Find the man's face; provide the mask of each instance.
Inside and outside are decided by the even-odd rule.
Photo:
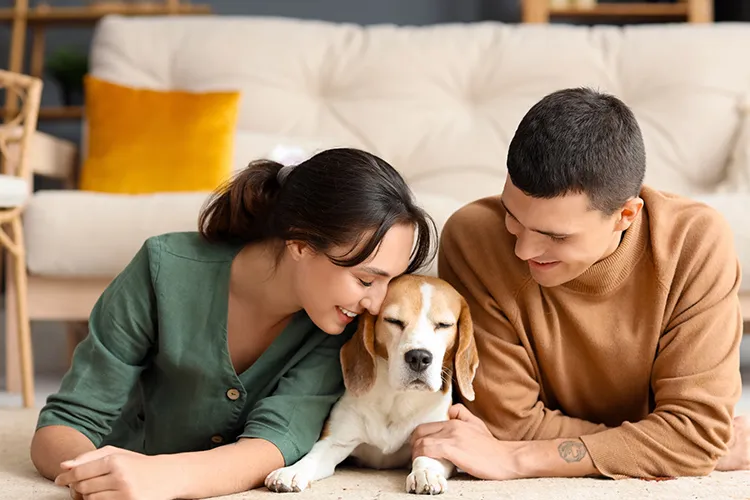
[[[636,198],[628,201],[622,209],[609,216],[591,208],[588,196],[584,194],[572,194],[549,199],[533,198],[514,186],[508,176],[501,199],[506,209],[505,223],[508,231],[516,237],[515,255],[527,263],[533,278],[540,286],[553,287],[570,281],[578,277],[594,264],[613,253],[619,244],[622,232],[629,227],[642,206],[642,199]]]

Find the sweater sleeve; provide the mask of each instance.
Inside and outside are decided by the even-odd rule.
[[[503,310],[484,285],[483,279],[503,279],[498,276],[488,275],[486,268],[488,255],[469,251],[470,246],[476,248],[477,235],[472,235],[470,229],[471,220],[464,222],[465,217],[472,217],[471,213],[459,212],[447,222],[441,236],[438,266],[440,277],[456,288],[465,298],[471,311],[480,362],[474,383],[475,401],[463,401],[466,407],[485,422],[495,437],[502,440],[534,440],[572,437],[599,432],[608,429],[605,425],[567,416],[558,410],[547,409],[540,399],[540,385],[529,353],[529,346],[524,344],[507,317],[513,312]]]
[[[696,223],[680,251],[683,262],[677,266],[670,293],[676,295],[674,311],[669,315],[653,366],[651,385],[655,402],[655,410],[640,422],[627,422],[616,428],[581,438],[600,472],[613,478],[640,477],[650,478],[705,475],[713,471],[719,458],[726,453],[732,432],[734,407],[740,397],[739,346],[742,335],[742,323],[738,293],[740,281],[740,267],[735,252],[731,230],[721,217],[711,217]]]
[[[113,281],[101,295],[90,314],[88,335],[76,348],[71,367],[64,377],[59,391],[49,397],[38,418],[37,428],[53,425],[69,426],[84,434],[97,448],[111,430],[111,424],[119,415],[148,360],[154,343],[156,307],[152,279],[158,271],[159,261],[157,252],[150,252],[148,243],[141,248],[128,265]]]
[[[274,392],[258,402],[247,417],[244,430],[238,438],[257,438],[266,440],[274,444],[282,454],[286,465],[291,465],[308,453],[319,437],[326,419],[333,405],[343,394],[345,388],[339,355],[341,347],[351,336],[354,329],[350,328],[340,335],[330,335],[295,365],[283,376]]]

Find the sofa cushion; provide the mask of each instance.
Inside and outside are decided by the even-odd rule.
[[[88,151],[82,168],[80,189],[102,192],[130,194],[210,190],[216,188],[230,176],[233,168],[233,149],[240,93],[232,90],[209,92],[191,92],[180,89],[161,91],[120,85],[88,75],[86,79],[86,115],[88,127],[87,141]]]
[[[0,174],[0,208],[6,208],[17,207],[23,204],[29,196],[30,192],[29,183],[23,178],[12,175],[8,175]]]
[[[196,230],[199,212],[209,193],[166,193],[150,195],[118,195],[76,191],[38,191],[30,200],[24,220],[27,249],[27,264],[30,272],[41,275],[64,276],[112,277],[124,268],[146,238],[166,232]],[[746,211],[750,204],[750,194],[723,194],[696,197],[701,201],[717,209],[728,221],[734,231],[737,253],[743,269],[750,269],[750,226],[746,222]],[[414,189],[416,201],[432,216],[440,233],[446,221],[463,203],[458,199],[422,189]],[[437,258],[421,273],[437,275]],[[742,291],[750,291],[750,279],[743,279]]]
[[[199,210],[207,198],[207,193],[170,193],[138,195],[124,195],[68,190],[44,190],[36,193],[29,202],[24,219],[24,224],[27,247],[27,265],[30,273],[50,276],[113,277],[123,269],[148,237],[167,232],[196,230]]]
[[[208,192],[186,193],[166,193],[139,195],[124,195],[77,191],[44,190],[38,192],[31,198],[25,214],[24,222],[27,245],[27,265],[31,274],[66,277],[113,277],[123,269],[148,237],[172,231],[193,231],[197,229],[198,214],[209,196]],[[452,198],[427,192],[415,192],[416,201],[434,218],[439,232],[449,216],[462,205]],[[437,275],[437,260],[421,272],[426,274]]]

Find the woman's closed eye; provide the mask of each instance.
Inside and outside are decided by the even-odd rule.
[[[365,287],[369,287],[372,286],[373,282],[374,281],[367,281],[360,278],[357,278],[361,285]]]

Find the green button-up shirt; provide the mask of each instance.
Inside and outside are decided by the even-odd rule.
[[[39,415],[38,426],[67,425],[86,435],[97,446],[112,445],[151,455],[204,450],[234,441],[241,437],[267,439],[279,448],[287,465],[295,462],[311,449],[333,404],[342,395],[344,388],[339,358],[340,348],[353,334],[353,326],[341,335],[331,336],[317,328],[303,311],[298,313],[273,343],[250,368],[238,375],[233,368],[228,350],[227,320],[230,266],[240,247],[207,243],[196,233],[172,233],[148,239],[123,272],[109,285],[91,312],[88,337],[77,347],[71,368],[65,376],[59,392],[51,396]]]

